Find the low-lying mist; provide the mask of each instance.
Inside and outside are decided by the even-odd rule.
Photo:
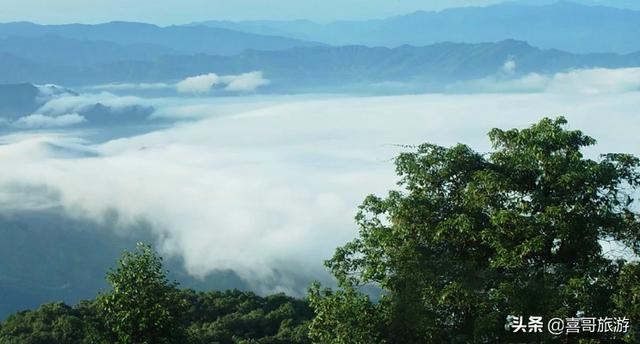
[[[177,97],[158,99],[115,96],[109,93],[69,95],[44,105],[41,112],[54,117],[78,112],[86,100],[114,107],[136,105],[152,107],[151,120],[159,118],[169,121],[162,129],[154,128],[141,133],[127,133],[115,127],[93,128],[72,127],[14,132],[1,137],[0,204],[2,211],[59,209],[68,216],[102,225],[108,220],[115,232],[131,230],[142,220],[149,224],[161,253],[181,258],[191,275],[203,277],[216,270],[232,270],[260,292],[282,291],[298,294],[305,288],[298,281],[327,278],[321,263],[336,249],[356,235],[357,229],[353,219],[359,204],[368,193],[382,194],[395,187],[393,157],[406,146],[428,142],[445,145],[463,142],[480,151],[491,150],[485,134],[493,127],[507,128],[527,126],[543,117],[566,116],[572,128],[581,129],[600,141],[588,154],[593,157],[606,152],[626,152],[640,154],[640,93],[627,74],[598,72],[544,78],[549,86],[527,93],[435,94],[367,97],[317,95],[313,96]],[[563,78],[577,85],[593,84],[586,93],[584,88],[558,87]],[[95,131],[103,132],[98,140]]]

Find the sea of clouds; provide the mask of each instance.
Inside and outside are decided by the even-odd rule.
[[[463,142],[482,152],[491,150],[486,134],[492,128],[526,127],[544,117],[567,116],[571,129],[581,129],[600,142],[587,152],[591,158],[606,152],[627,152],[640,155],[640,81],[636,69],[579,71],[546,77],[547,89],[520,93],[432,94],[378,97],[309,96],[202,97],[150,99],[116,96],[106,93],[62,97],[45,104],[40,112],[72,122],[78,119],[68,114],[97,99],[112,106],[136,104],[154,105],[156,117],[179,119],[167,128],[129,136],[115,135],[107,140],[95,141],[87,131],[74,129],[19,132],[0,137],[0,161],[6,168],[0,169],[0,208],[7,210],[22,208],[43,209],[59,207],[72,217],[102,223],[115,211],[118,215],[117,230],[126,230],[142,220],[151,224],[162,254],[182,257],[188,271],[195,276],[204,276],[218,269],[231,269],[260,290],[262,281],[289,274],[302,274],[315,277],[326,275],[321,262],[330,257],[336,247],[352,239],[358,233],[353,218],[361,201],[370,193],[382,195],[396,186],[393,159],[403,146],[430,142],[446,146]],[[294,283],[283,277],[276,290],[291,291]],[[581,87],[558,87],[564,81]],[[31,123],[46,120],[32,116]],[[19,192],[30,186],[29,193]]]

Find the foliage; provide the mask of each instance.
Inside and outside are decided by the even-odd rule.
[[[640,322],[640,262],[635,262],[624,267],[619,279],[618,290],[615,301],[618,308],[619,315],[629,317],[632,324],[636,324],[629,335],[627,339],[630,342],[636,343],[640,342],[640,328],[637,326]]]
[[[224,344],[247,343],[274,344],[309,344],[307,326],[313,314],[306,301],[296,299],[280,294],[262,297],[250,292],[232,290],[221,292],[198,292],[188,289],[180,290],[166,279],[161,260],[148,246],[140,245],[137,252],[125,252],[115,269],[108,273],[107,277],[113,288],[112,292],[99,296],[96,300],[84,301],[73,307],[60,303],[46,304],[35,310],[21,312],[13,315],[0,324],[0,344],[75,344],[142,343],[213,343]]]
[[[168,281],[162,266],[162,259],[147,245],[139,244],[136,252],[125,252],[115,268],[107,273],[107,280],[113,289],[110,293],[102,295],[98,299],[107,327],[111,329],[119,344],[164,344],[184,342],[184,330],[180,319],[182,303],[178,297],[176,285]]]
[[[333,258],[326,263],[338,281],[342,291],[320,293],[316,287],[312,288],[310,298],[317,316],[311,326],[311,336],[318,343],[370,343],[361,334],[391,343],[447,343],[533,341],[553,341],[559,338],[535,334],[515,334],[505,330],[507,316],[573,317],[582,312],[588,316],[610,316],[615,313],[614,297],[621,269],[630,271],[623,260],[611,260],[602,249],[602,240],[614,240],[638,255],[640,221],[632,208],[632,192],[640,184],[639,159],[628,154],[606,154],[598,161],[585,158],[581,150],[595,144],[595,140],[579,131],[565,130],[566,119],[543,120],[527,129],[506,131],[495,129],[488,133],[495,151],[483,155],[462,144],[447,148],[429,144],[418,146],[416,152],[400,154],[396,161],[402,191],[391,191],[386,198],[370,196],[364,201],[356,218],[360,228],[359,238],[337,249]],[[385,292],[376,306],[354,293],[363,285],[375,285]],[[633,296],[622,295],[617,299],[620,309],[627,310],[627,303],[637,301],[638,289],[628,289]],[[343,328],[348,316],[351,329]],[[632,279],[631,271],[622,275]]]
[[[260,297],[252,293],[235,290],[222,292],[216,292],[198,293],[191,290],[183,290],[180,295],[190,306],[186,313],[186,320],[190,325],[187,329],[193,344],[218,343],[222,344],[241,343],[284,344],[303,343],[310,343],[307,334],[307,324],[313,314],[306,301],[291,298],[282,294]]]
[[[309,293],[310,306],[315,310],[315,316],[310,326],[310,332],[314,334],[316,342],[341,344],[352,343],[386,343],[385,339],[380,335],[385,325],[381,309],[384,304],[372,302],[368,296],[360,294],[354,289],[348,286],[343,290],[334,291],[327,289],[321,291],[319,283],[314,283],[311,287]]]
[[[36,310],[21,312],[11,316],[0,326],[0,343],[7,344],[106,344],[110,342],[104,339],[105,329],[98,319],[95,302],[81,302],[73,308],[61,303],[44,304]]]

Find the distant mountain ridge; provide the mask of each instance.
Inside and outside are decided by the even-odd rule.
[[[89,41],[102,41],[103,45],[107,42],[128,46],[146,46],[150,48],[171,50],[184,54],[194,54],[201,53],[208,54],[229,55],[236,54],[248,49],[267,50],[277,50],[300,46],[316,46],[321,44],[288,38],[235,31],[221,28],[213,28],[201,26],[178,26],[160,27],[152,24],[123,22],[113,22],[95,25],[76,24],[58,25],[42,25],[26,22],[0,23],[0,38],[22,37],[39,38],[46,36],[55,36],[69,39]]]
[[[176,50],[153,44],[140,43],[127,45],[123,45],[107,41],[75,39],[52,35],[43,36],[11,36],[0,38],[0,51],[25,58],[35,62],[59,65],[66,65],[78,68],[124,60],[150,60],[162,56],[181,53]]]
[[[481,78],[500,72],[507,60],[516,63],[513,72],[515,76],[530,73],[550,74],[575,69],[640,67],[640,53],[626,54],[576,54],[555,50],[542,50],[522,41],[506,40],[495,43],[464,44],[458,43],[441,43],[422,47],[406,46],[395,48],[373,48],[362,46],[324,47],[300,47],[279,51],[262,51],[252,50],[233,56],[205,55],[168,55],[146,61],[140,60],[122,61],[82,68],[67,66],[46,65],[14,56],[12,60],[0,58],[0,83],[16,82],[55,83],[71,86],[80,85],[92,85],[105,83],[172,82],[191,76],[213,72],[223,75],[238,74],[258,70],[264,72],[265,77],[271,80],[271,84],[263,89],[269,91],[304,92],[308,91],[349,89],[356,85],[364,85],[389,82],[415,83],[421,85],[421,89],[436,90],[446,83]]]
[[[445,41],[467,43],[493,42],[508,39],[513,39],[526,41],[535,46],[547,49],[556,49],[578,53],[607,52],[628,53],[640,50],[640,11],[602,6],[590,6],[567,1],[559,1],[551,4],[539,5],[511,2],[484,7],[463,7],[434,12],[420,11],[404,15],[383,19],[363,21],[342,21],[325,24],[302,20],[296,21],[248,21],[244,22],[212,21],[196,24],[201,25],[254,33],[261,32],[294,38],[317,41],[333,45],[360,45],[394,47],[406,44],[421,46]],[[600,4],[603,2],[589,1],[593,4]]]

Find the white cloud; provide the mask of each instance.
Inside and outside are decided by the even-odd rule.
[[[237,75],[219,76],[214,73],[205,74],[184,79],[176,84],[176,88],[179,93],[192,93],[201,94],[208,93],[215,86],[219,84],[223,84],[226,91],[237,92],[251,92],[262,86],[270,84],[270,81],[264,77],[262,72],[258,71],[254,71]]]
[[[449,90],[469,92],[538,92],[561,93],[572,93],[589,95],[606,93],[610,94],[636,91],[640,90],[640,68],[630,68],[614,69],[599,68],[595,69],[581,69],[550,75],[532,73],[522,76],[504,78],[504,75],[497,75],[481,79],[457,83],[449,87]]]
[[[449,91],[460,91],[470,93],[481,93],[485,92],[494,93],[514,93],[541,92],[545,91],[549,84],[551,79],[549,76],[533,73],[514,78],[505,78],[501,75],[496,75],[481,79],[459,82],[453,84],[448,86]]]
[[[58,85],[52,84],[47,84],[43,85],[35,85],[38,90],[38,95],[36,98],[36,102],[39,104],[43,104],[53,99],[68,96],[74,96],[75,94],[74,92],[64,87]]]
[[[84,110],[99,103],[115,110],[138,105],[150,107],[152,100],[131,96],[118,96],[108,92],[102,92],[93,94],[70,95],[53,98],[39,108],[35,113],[43,114],[49,116],[55,116],[70,113],[80,113]]]
[[[97,104],[101,104],[110,108],[114,111],[122,112],[124,109],[136,106],[149,107],[156,109],[151,117],[176,120],[187,119],[193,119],[241,112],[261,107],[273,103],[272,96],[264,96],[248,98],[243,98],[240,102],[238,97],[216,97],[215,99],[207,97],[169,97],[147,98],[132,96],[120,96],[107,92],[90,93],[57,97],[48,101],[39,108],[36,113],[53,117],[71,113],[80,113]],[[290,96],[289,99],[296,99],[300,96]],[[0,117],[0,125],[3,125],[3,119]]]
[[[121,91],[149,90],[169,89],[175,86],[167,83],[113,83],[111,84],[96,85],[89,88],[89,89],[96,90]]]
[[[87,121],[83,116],[75,113],[72,113],[54,117],[38,114],[34,114],[20,118],[12,124],[20,128],[30,129],[43,128],[49,128],[64,127],[76,125]]]
[[[176,86],[177,91],[181,93],[206,93],[210,91],[213,86],[220,82],[220,78],[217,74],[213,73],[206,74],[190,77],[183,80],[177,83]]]
[[[517,64],[517,63],[513,57],[509,57],[504,63],[502,69],[502,71],[508,75],[511,75],[515,73],[516,72]]]
[[[567,115],[572,128],[579,128],[598,139],[600,144],[587,152],[591,156],[604,152],[629,152],[640,155],[640,122],[637,117],[640,106],[640,92],[631,92],[621,75],[606,73],[595,78],[612,77],[623,82],[621,87],[606,86],[613,91],[590,94],[563,91],[517,94],[423,95],[384,97],[340,97],[307,99],[299,97],[203,98],[147,100],[162,110],[201,106],[202,120],[147,134],[100,143],[82,142],[72,131],[65,137],[40,134],[0,138],[0,162],[12,168],[0,169],[0,204],[32,206],[41,200],[32,193],[24,200],[14,186],[40,186],[59,195],[54,201],[72,216],[101,222],[106,212],[116,208],[123,229],[143,218],[151,223],[165,254],[182,256],[189,271],[196,276],[219,269],[233,269],[258,288],[265,287],[261,282],[274,278],[276,270],[286,273],[304,271],[315,277],[322,275],[322,261],[330,256],[335,248],[354,237],[357,229],[353,219],[358,204],[369,193],[384,194],[395,185],[396,178],[391,160],[400,148],[394,145],[428,142],[447,145],[464,142],[483,152],[490,149],[486,134],[493,127],[509,128],[527,126],[545,116]],[[292,287],[284,278],[276,289],[287,290]],[[587,80],[595,77],[589,73],[577,73]]]
[[[449,145],[459,141],[469,142],[480,149],[489,149],[484,134],[493,126],[507,127],[528,125],[544,114],[572,113],[573,124],[606,135],[609,131],[621,133],[602,141],[632,147],[633,132],[639,128],[626,122],[640,101],[636,94],[588,99],[581,97],[541,95],[416,96],[299,101],[261,108],[243,114],[210,119],[168,130],[93,146],[103,157],[88,159],[60,159],[46,150],[36,159],[20,164],[12,161],[13,168],[0,172],[1,183],[45,184],[60,191],[62,205],[77,216],[100,220],[104,212],[114,207],[120,211],[123,225],[142,217],[148,219],[162,239],[165,252],[184,256],[188,269],[195,274],[204,274],[216,268],[230,268],[256,283],[263,278],[268,278],[274,269],[312,271],[319,271],[321,261],[330,255],[333,249],[356,234],[352,219],[357,205],[368,192],[382,193],[392,187],[395,179],[390,161],[397,149],[391,144],[413,144],[428,141]],[[0,148],[0,156],[20,146],[16,142]]]
[[[258,71],[237,75],[222,77],[223,82],[227,83],[225,90],[229,91],[240,92],[251,92],[255,91],[258,87],[269,85],[270,81],[263,77],[263,73]]]
[[[559,73],[553,76],[546,90],[550,92],[574,92],[586,94],[614,93],[618,93],[634,91],[640,91],[640,68],[608,69],[602,68],[594,69],[576,70],[564,73]]]

